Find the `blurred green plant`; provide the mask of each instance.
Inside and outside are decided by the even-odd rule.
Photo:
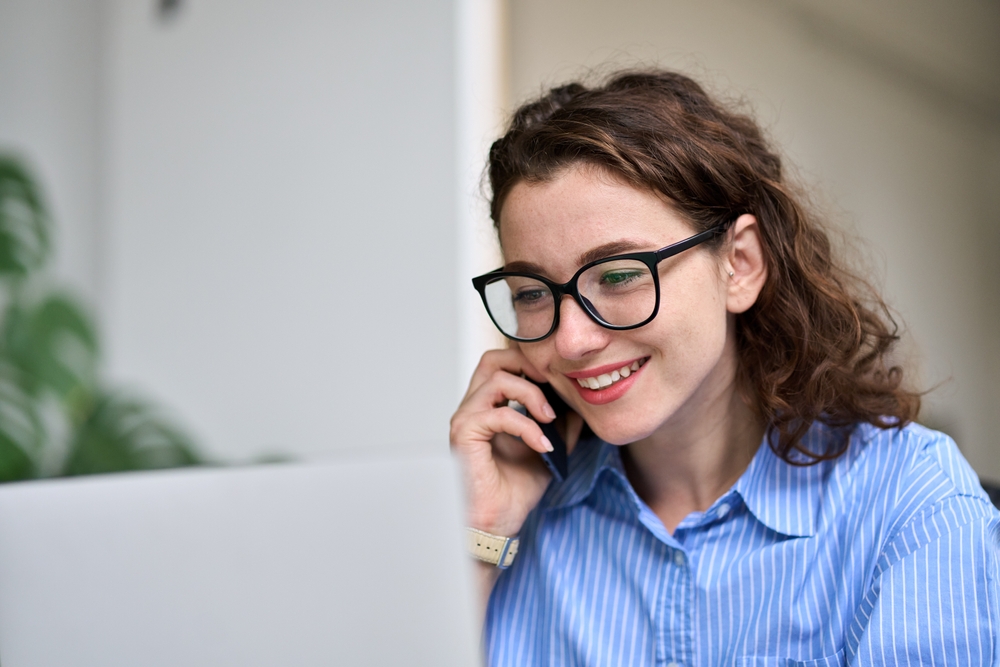
[[[173,467],[197,464],[201,461],[190,439],[164,419],[153,405],[103,384],[99,374],[99,346],[95,328],[87,310],[69,294],[48,288],[43,270],[51,250],[51,220],[35,180],[18,159],[0,154],[0,377],[0,482],[38,478]]]

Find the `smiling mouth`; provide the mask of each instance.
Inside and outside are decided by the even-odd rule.
[[[596,391],[609,387],[623,379],[628,378],[633,372],[637,371],[644,365],[648,358],[640,359],[611,372],[588,378],[575,378],[579,385],[583,388]]]

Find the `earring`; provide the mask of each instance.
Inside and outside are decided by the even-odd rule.
[[[728,274],[730,277],[734,277],[734,273],[733,271],[729,271]]]

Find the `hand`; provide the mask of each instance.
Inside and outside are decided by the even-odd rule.
[[[467,392],[451,421],[450,439],[452,448],[462,463],[466,488],[470,526],[501,536],[517,535],[528,514],[537,504],[550,481],[550,475],[538,454],[552,449],[537,423],[508,406],[510,399],[519,402],[539,421],[549,423],[556,416],[539,388],[519,375],[523,374],[539,382],[547,381],[517,349],[486,351],[473,375]]]

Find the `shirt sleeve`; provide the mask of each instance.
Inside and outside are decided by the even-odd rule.
[[[978,496],[956,495],[926,508],[907,522],[885,546],[876,565],[871,584],[847,636],[847,658],[850,665],[961,665],[1000,667],[1000,519],[995,509]]]

